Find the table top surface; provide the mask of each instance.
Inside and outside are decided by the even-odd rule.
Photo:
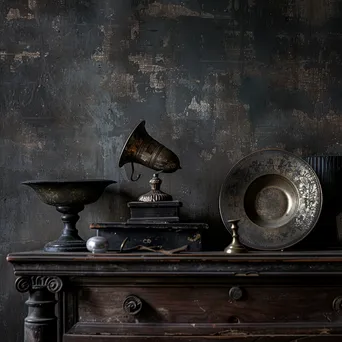
[[[55,253],[40,251],[35,251],[11,253],[7,256],[7,261],[12,262],[20,261],[29,262],[33,262],[38,260],[45,261],[76,261],[117,262],[121,261],[130,262],[145,260],[153,260],[162,262],[169,261],[199,261],[204,262],[208,261],[225,262],[280,262],[302,262],[342,262],[342,248],[341,250],[311,251],[252,251],[242,254],[226,254],[222,252],[192,252],[194,253],[184,252],[171,254],[167,254],[159,252],[116,252],[96,253],[94,254],[89,252]]]

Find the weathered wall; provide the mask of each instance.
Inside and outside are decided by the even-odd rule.
[[[222,227],[218,210],[219,189],[230,167],[241,157],[257,149],[269,147],[280,147],[301,155],[313,153],[341,153],[342,107],[342,25],[342,0],[80,0],[0,0],[0,167],[1,171],[0,208],[0,334],[2,342],[22,341],[23,298],[15,291],[12,270],[4,259],[8,252],[35,249],[58,236],[61,226],[58,213],[38,200],[33,191],[20,185],[21,181],[30,179],[83,178],[109,178],[120,182],[109,188],[99,202],[85,208],[78,226],[85,239],[92,235],[87,226],[94,221],[123,220],[127,218],[126,201],[146,191],[151,171],[140,167],[143,177],[136,183],[129,182],[129,168],[118,169],[118,155],[129,132],[142,118],[146,119],[150,134],[180,155],[183,169],[174,174],[163,176],[165,190],[184,203],[183,213],[187,219],[211,223],[211,232],[207,240],[209,248],[222,248],[228,241],[228,235]]]

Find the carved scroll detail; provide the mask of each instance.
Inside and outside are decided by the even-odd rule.
[[[60,291],[62,289],[63,285],[62,279],[56,276],[21,276],[16,279],[15,284],[17,291],[22,292],[26,292],[30,290],[36,290],[45,288],[52,293],[56,293]]]
[[[141,299],[138,297],[134,295],[129,295],[125,300],[123,304],[123,308],[126,313],[132,315],[137,315],[142,309],[143,304]]]
[[[15,284],[17,291],[22,292],[22,293],[25,292],[29,291],[31,287],[31,284],[30,277],[18,277],[15,282]]]

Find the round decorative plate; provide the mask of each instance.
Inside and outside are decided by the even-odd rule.
[[[279,250],[287,248],[297,243],[310,233],[319,218],[322,206],[322,192],[319,180],[311,166],[302,159],[286,151],[274,149],[269,149],[252,153],[235,164],[228,174],[222,186],[219,198],[219,207],[222,221],[231,234],[229,219],[239,219],[238,228],[239,240],[246,246],[260,250]]]

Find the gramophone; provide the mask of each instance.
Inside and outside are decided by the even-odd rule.
[[[147,132],[145,128],[145,121],[141,121],[135,128],[129,136],[122,150],[119,162],[119,168],[130,162],[132,169],[130,180],[136,181],[140,178],[140,174],[134,179],[134,162],[156,171],[153,175],[149,182],[151,190],[143,195],[139,196],[138,201],[127,203],[131,210],[131,218],[127,221],[154,220],[160,221],[162,220],[170,222],[173,221],[179,221],[178,214],[178,209],[182,204],[178,201],[173,201],[172,196],[164,192],[160,189],[162,181],[159,177],[159,173],[172,173],[181,168],[179,159],[175,153],[151,137]]]
[[[136,182],[142,175],[134,176],[134,162],[155,171],[150,182],[151,191],[142,195],[135,201],[126,203],[130,209],[130,218],[125,222],[99,222],[91,224],[91,228],[97,231],[97,239],[101,237],[108,240],[108,251],[127,252],[139,251],[143,248],[156,251],[185,251],[198,252],[202,249],[201,231],[208,229],[208,225],[204,223],[198,223],[180,222],[179,209],[182,205],[181,201],[173,200],[171,196],[160,189],[162,181],[159,177],[160,173],[171,173],[181,169],[179,158],[169,149],[151,137],[145,129],[145,121],[141,121],[135,128],[129,136],[123,148],[119,161],[120,168],[130,162],[132,167],[131,180]],[[101,239],[98,244],[94,237],[89,243],[89,249],[93,251],[107,248]]]

